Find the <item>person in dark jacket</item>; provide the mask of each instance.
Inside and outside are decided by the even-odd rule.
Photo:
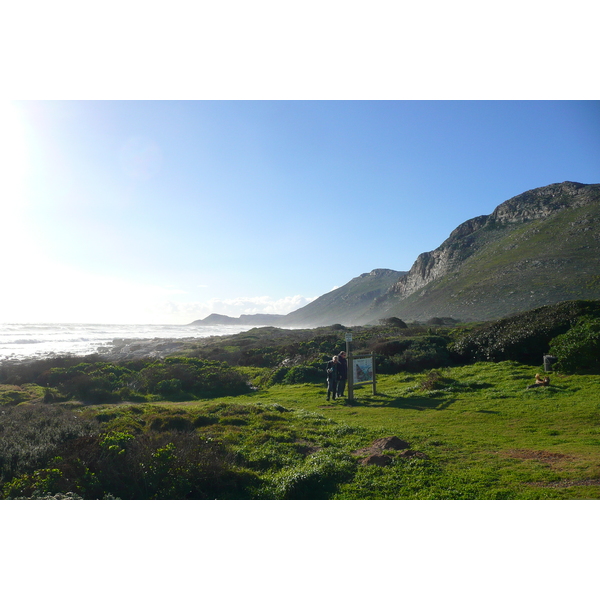
[[[337,397],[342,397],[344,394],[347,379],[348,371],[348,364],[347,362],[346,351],[339,352],[338,359],[339,365],[338,372]]]
[[[327,363],[327,401],[329,401],[332,394],[333,394],[333,399],[335,399],[337,394],[337,389],[339,374],[339,366],[338,355],[332,357],[332,360]]]

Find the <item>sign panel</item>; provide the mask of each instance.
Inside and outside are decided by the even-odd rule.
[[[345,341],[348,342],[352,342],[352,333],[346,333],[345,336]]]
[[[352,363],[353,365],[353,384],[360,384],[373,381],[374,372],[373,363],[373,356],[361,358],[354,358]]]

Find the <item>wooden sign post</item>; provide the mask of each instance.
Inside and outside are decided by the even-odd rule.
[[[345,333],[346,349],[347,361],[348,373],[347,386],[348,400],[350,403],[353,399],[353,372],[352,357],[350,351],[350,344],[352,341],[352,333]]]

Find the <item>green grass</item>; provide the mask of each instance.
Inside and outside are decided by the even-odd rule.
[[[340,484],[331,498],[426,499],[522,499],[599,498],[600,492],[600,376],[552,376],[551,387],[526,389],[533,382],[534,368],[508,361],[444,369],[439,389],[423,389],[429,374],[379,376],[377,395],[373,396],[369,387],[356,391],[353,405],[326,402],[325,386],[314,385],[278,386],[230,400],[239,405],[276,404],[297,414],[310,414],[325,418],[337,432],[328,442],[347,454],[378,438],[393,435],[409,442],[412,448],[427,455],[427,459],[401,459],[392,452],[393,462],[385,467],[360,465],[351,479]],[[304,424],[294,435],[310,439],[310,424]],[[353,433],[349,437],[340,435],[344,431]]]
[[[11,385],[0,385],[0,405],[17,405],[23,402],[27,402],[40,400],[44,395],[45,389],[35,384]]]
[[[215,497],[274,499],[595,499],[600,497],[600,375],[551,376],[551,387],[528,389],[536,369],[508,361],[450,368],[432,372],[378,376],[376,396],[368,386],[356,391],[353,403],[327,402],[324,384],[277,385],[242,396],[181,402],[148,402],[135,406],[123,405],[72,408],[83,416],[96,417],[106,435],[147,436],[148,451],[138,445],[152,460],[170,453],[195,430],[203,439],[218,441],[226,451],[219,463],[220,475],[214,477]],[[391,461],[385,466],[360,464],[356,451],[370,446],[375,439],[396,435],[421,454],[409,458],[392,449],[382,451]],[[168,472],[163,472],[152,497],[167,493],[179,493]],[[56,492],[79,491],[50,487],[45,479],[45,488]],[[261,370],[252,368],[247,372],[258,376]],[[10,395],[19,392],[18,386],[11,386]],[[198,476],[185,469],[186,477]]]

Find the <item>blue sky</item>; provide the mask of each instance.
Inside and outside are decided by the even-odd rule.
[[[12,159],[11,175],[3,190],[11,226],[1,248],[10,261],[14,285],[2,308],[5,321],[186,323],[214,312],[237,316],[243,313],[266,312],[286,313],[374,268],[409,269],[419,254],[438,247],[455,227],[472,217],[491,213],[498,204],[529,189],[567,180],[589,183],[600,183],[600,102],[554,101],[21,101],[10,103],[4,111],[11,123],[5,149]]]

